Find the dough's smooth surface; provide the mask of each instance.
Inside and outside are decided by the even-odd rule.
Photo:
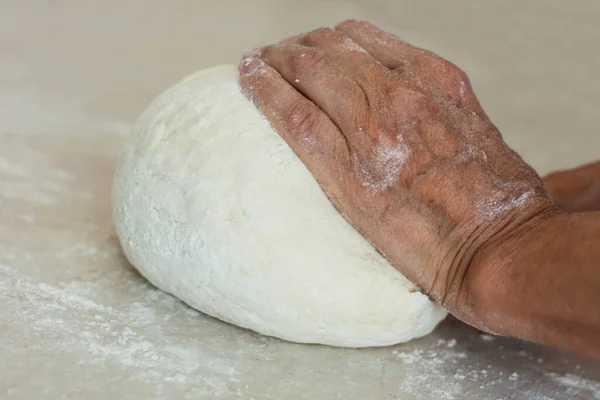
[[[153,284],[206,314],[254,331],[292,341],[350,347],[391,345],[428,334],[446,315],[445,310],[432,302],[390,264],[337,212],[305,166],[238,88],[236,69],[232,66],[221,66],[193,74],[161,94],[146,110],[137,122],[116,174],[113,190],[113,210],[116,229],[127,258]]]

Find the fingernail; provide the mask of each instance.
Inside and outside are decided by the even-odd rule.
[[[241,64],[240,70],[242,74],[249,75],[251,75],[256,72],[256,70],[265,64],[259,59],[251,57],[248,58],[244,58]]]

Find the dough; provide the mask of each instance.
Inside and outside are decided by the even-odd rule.
[[[113,191],[113,205],[116,230],[127,258],[155,286],[178,297],[194,308],[214,317],[263,334],[297,342],[352,347],[391,345],[428,334],[446,315],[444,309],[433,303],[389,263],[337,212],[305,166],[256,109],[241,93],[237,81],[237,70],[232,66],[222,66],[193,74],[160,95],[145,111],[137,122],[116,174]]]

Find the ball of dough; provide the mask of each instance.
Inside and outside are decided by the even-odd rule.
[[[446,315],[445,310],[432,302],[388,262],[337,212],[307,168],[239,89],[237,70],[232,66],[221,66],[193,74],[161,94],[145,111],[136,124],[117,171],[113,191],[113,207],[116,230],[127,258],[155,286],[176,296],[197,310],[217,318],[260,333],[296,342],[352,347],[391,345],[428,334]]]

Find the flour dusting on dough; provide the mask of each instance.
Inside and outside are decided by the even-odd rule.
[[[446,311],[415,288],[413,284],[381,256],[374,247],[338,213],[308,169],[256,108],[239,90],[237,68],[228,66],[198,72],[172,87],[154,101],[137,122],[128,148],[117,171],[113,193],[116,231],[131,262],[156,286],[179,297],[194,308],[221,319],[264,334],[302,343],[317,343],[348,347],[381,346],[405,341],[428,334],[446,316]],[[374,191],[384,190],[398,181],[400,172],[410,153],[400,137],[390,139],[382,135],[372,164],[363,166],[365,186]],[[320,145],[309,137],[301,142],[307,147]]]

